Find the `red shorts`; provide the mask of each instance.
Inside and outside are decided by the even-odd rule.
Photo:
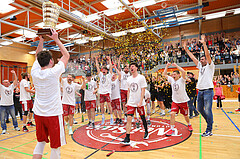
[[[134,115],[136,108],[140,116],[142,115],[146,115],[145,114],[144,106],[138,107],[134,107],[127,105],[127,114],[131,115],[132,113]]]
[[[96,100],[91,100],[93,101],[85,101],[85,106],[87,110],[91,110],[89,109],[93,108],[95,109],[96,107]],[[96,110],[94,110],[94,111],[95,111]]]
[[[127,94],[128,90],[120,90],[121,100],[122,103],[126,103],[127,101]]]
[[[111,102],[110,98],[110,94],[109,93],[107,94],[100,94],[100,103],[109,102]]]
[[[171,110],[172,112],[176,112],[178,115],[180,109],[180,113],[184,115],[185,116],[189,115],[188,114],[188,107],[187,102],[183,103],[176,103],[172,102]]]
[[[75,106],[64,104],[63,105],[63,116],[66,116],[70,114],[74,114],[75,110]]]
[[[120,110],[121,110],[120,99],[118,98],[111,101],[111,106],[113,110],[117,110],[115,109]]]
[[[39,142],[43,142],[44,140],[47,144],[49,142],[49,138],[47,137],[50,137],[50,147],[53,148],[57,148],[62,146],[66,144],[65,132],[64,127],[64,122],[63,117],[62,115],[45,117],[46,116],[41,116],[35,115],[36,131],[37,141]]]
[[[26,101],[27,103],[20,101],[20,102],[22,105],[23,111],[28,111],[33,108],[33,104],[32,100],[28,100]]]

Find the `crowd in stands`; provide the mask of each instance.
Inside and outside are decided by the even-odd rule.
[[[100,65],[106,65],[106,56],[111,56],[113,63],[118,59],[120,55],[124,56],[122,63],[128,63],[132,61],[136,61],[143,71],[150,70],[157,65],[161,64],[165,64],[168,62],[182,63],[183,62],[191,62],[191,60],[188,56],[186,52],[182,47],[180,41],[173,42],[164,42],[163,45],[155,43],[147,44],[143,46],[138,46],[126,48],[114,49],[107,50],[99,52]],[[228,34],[224,33],[218,34],[206,35],[207,42],[206,42],[212,58],[215,64],[220,64],[233,63],[238,62],[238,59],[240,59],[240,39],[237,33]],[[79,58],[73,56],[68,65],[68,70],[81,69],[86,72],[91,72],[95,73],[96,71],[95,58],[87,58],[83,56]],[[187,40],[187,47],[195,56],[198,60],[204,53],[202,45],[199,41],[199,38],[193,38],[191,39],[182,40],[182,43]]]

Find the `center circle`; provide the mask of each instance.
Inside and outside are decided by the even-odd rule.
[[[122,141],[126,135],[125,130],[125,124],[119,125],[110,125],[110,120],[105,120],[105,125],[100,125],[101,121],[95,122],[96,128],[94,129],[87,127],[87,125],[82,126],[75,130],[71,138],[77,143],[81,145],[89,148],[98,149],[109,151],[115,150],[117,152],[132,152],[143,151],[154,150],[168,147],[173,146],[185,141],[190,137],[192,133],[188,131],[188,127],[180,122],[175,122],[175,135],[168,137],[164,135],[170,130],[170,121],[166,119],[155,118],[151,118],[152,125],[148,127],[149,134],[149,140],[143,140],[144,133],[144,129],[142,123],[138,129],[133,123],[131,128],[130,138],[131,142],[130,146],[126,146],[119,143]]]

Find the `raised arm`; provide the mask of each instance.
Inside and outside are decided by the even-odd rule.
[[[60,61],[61,61],[65,64],[65,68],[67,64],[70,56],[69,53],[62,43],[59,39],[58,36],[58,32],[57,34],[56,30],[52,29],[51,32],[52,30],[52,34],[51,36],[47,35],[49,37],[53,39],[59,47],[60,50],[63,56],[61,57]]]
[[[44,40],[42,37],[43,36],[39,36],[40,39],[39,42],[38,46],[36,50],[35,58],[37,59],[37,54],[41,51],[43,50],[43,46]]]
[[[183,79],[186,79],[186,73],[184,69],[176,64],[177,63],[173,63],[172,66],[177,67],[177,68],[182,74]]]
[[[205,34],[201,35],[201,40],[199,40],[203,45],[205,54],[208,64],[211,64],[211,60],[212,62],[210,54],[205,41],[205,35],[203,35]]]
[[[114,67],[118,75],[118,80],[121,81],[121,73],[116,67],[116,65],[113,65],[113,69]]]
[[[199,62],[196,58],[189,50],[186,45],[187,45],[187,41],[185,41],[183,45],[183,47],[189,56],[197,66],[198,65],[198,61]]]
[[[167,63],[167,64],[164,70],[163,75],[164,76],[167,78],[168,77],[167,72],[168,68],[171,64],[172,63]]]
[[[14,76],[14,80],[13,82],[14,88],[17,84],[18,79],[15,71],[13,70],[11,70],[11,72]]]
[[[121,70],[120,62],[123,56],[124,55],[120,55],[118,62],[118,69]]]
[[[109,63],[109,71],[111,75],[112,73],[112,65],[111,58],[108,56],[106,57]]]
[[[100,74],[99,62],[98,61],[98,56],[96,56],[95,59],[96,61],[94,62],[96,62],[97,74]]]

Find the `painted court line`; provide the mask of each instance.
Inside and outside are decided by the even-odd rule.
[[[201,133],[202,135],[201,130],[201,114],[199,114],[199,128],[200,126],[199,131],[199,159],[202,159],[202,138]]]
[[[11,137],[0,140],[0,142],[3,141],[14,138],[20,136],[33,132],[37,131],[35,130],[27,132],[26,133],[20,134],[13,136],[11,136]]]
[[[240,130],[237,126],[228,115],[223,109],[222,107],[221,109],[228,118],[239,132],[240,132]]]
[[[240,138],[240,136],[227,135],[219,134],[213,134],[213,136],[218,136],[229,137]],[[201,135],[201,133],[192,133],[195,135]]]

